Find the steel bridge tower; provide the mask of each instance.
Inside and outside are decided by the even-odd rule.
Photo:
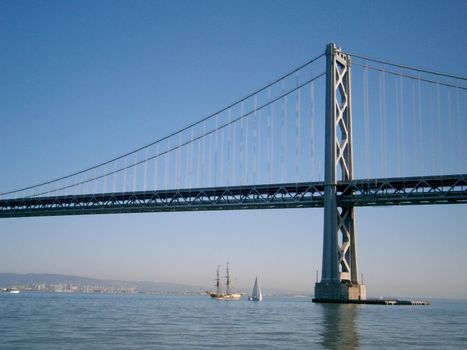
[[[366,300],[366,287],[358,282],[358,275],[356,241],[353,206],[337,206],[337,180],[348,181],[353,180],[352,137],[351,78],[350,56],[342,52],[335,44],[331,43],[326,48],[326,101],[325,144],[324,219],[322,272],[321,281],[315,284],[315,301],[327,301]]]

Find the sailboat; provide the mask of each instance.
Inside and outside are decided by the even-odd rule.
[[[209,294],[213,299],[220,300],[238,300],[242,297],[240,293],[235,293],[230,290],[230,279],[228,263],[227,264],[226,285],[226,293],[221,293],[219,272],[220,266],[217,267],[216,288],[216,292],[210,292]]]
[[[248,299],[251,301],[262,301],[262,293],[256,276],[253,289],[252,294]]]

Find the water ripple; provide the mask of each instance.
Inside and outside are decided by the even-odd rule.
[[[30,350],[57,349],[212,349],[221,347],[227,349],[389,349],[396,347],[414,349],[453,349],[466,348],[467,303],[440,301],[428,307],[403,307],[368,305],[327,305],[313,304],[309,298],[266,298],[261,304],[245,301],[214,301],[205,296],[191,297],[135,295],[59,294],[23,293],[15,295],[0,294],[0,349],[26,349]]]

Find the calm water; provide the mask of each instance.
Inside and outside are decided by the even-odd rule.
[[[215,301],[203,296],[98,295],[94,294],[53,294],[31,293],[10,294],[0,293],[0,349],[212,349],[216,348],[235,349],[380,349],[397,347],[407,349],[454,349],[467,348],[467,302],[434,301],[431,306],[324,305],[311,303],[311,298],[267,298],[261,303],[242,301]]]

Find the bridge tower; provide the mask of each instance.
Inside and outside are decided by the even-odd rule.
[[[321,282],[315,284],[315,301],[329,301],[366,300],[366,289],[364,285],[359,283],[354,218],[354,208],[350,206],[337,206],[337,184],[338,178],[343,181],[353,180],[352,139],[351,79],[350,56],[342,52],[335,44],[331,43],[326,48],[326,75],[325,172],[324,222],[322,268]]]

